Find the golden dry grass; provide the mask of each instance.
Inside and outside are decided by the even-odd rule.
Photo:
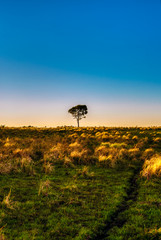
[[[153,176],[155,175],[157,176],[161,176],[161,157],[160,155],[157,155],[153,156],[150,160],[146,160],[143,166],[143,169],[141,173],[142,176],[147,178],[148,179]]]

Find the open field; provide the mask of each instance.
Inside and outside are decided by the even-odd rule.
[[[79,128],[66,127],[52,128],[35,128],[31,127],[17,128],[0,127],[0,240],[15,239],[19,239],[23,240],[34,239],[40,240],[47,239],[73,239],[77,240],[98,239],[122,240],[131,239],[161,239],[161,177],[161,128],[107,128],[103,127]]]

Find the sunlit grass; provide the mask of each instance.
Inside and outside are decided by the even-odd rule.
[[[141,173],[143,177],[147,177],[147,179],[148,179],[153,176],[154,176],[154,175],[159,177],[160,175],[161,177],[161,156],[157,155],[155,156],[153,156],[150,160],[146,160],[144,164],[143,169]]]
[[[81,128],[67,127],[49,128],[0,128],[0,216],[0,239],[4,240],[15,239],[37,239],[41,240],[46,239],[66,239],[85,240],[93,237],[105,227],[105,222],[113,221],[113,217],[127,197],[127,190],[130,185],[130,181],[136,181],[132,177],[138,166],[143,164],[143,168],[138,176],[139,186],[137,190],[138,194],[138,198],[133,202],[129,203],[129,209],[122,213],[126,223],[122,228],[111,230],[111,234],[109,239],[148,239],[154,236],[154,239],[159,236],[161,226],[159,222],[160,204],[160,197],[159,192],[161,169],[161,128],[117,128],[95,127]],[[139,235],[135,238],[135,231]]]

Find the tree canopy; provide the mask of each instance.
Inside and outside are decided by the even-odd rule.
[[[69,109],[68,111],[71,115],[72,113],[73,119],[74,117],[77,121],[78,126],[79,128],[79,122],[81,119],[87,117],[85,116],[88,112],[88,110],[86,105],[79,105],[75,106]]]

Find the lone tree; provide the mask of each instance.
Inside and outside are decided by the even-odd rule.
[[[87,106],[85,105],[78,105],[76,106],[75,106],[68,110],[68,112],[72,114],[73,118],[74,118],[78,121],[77,122],[79,128],[79,120],[83,119],[81,118],[86,118],[86,116],[85,116],[88,112]]]

